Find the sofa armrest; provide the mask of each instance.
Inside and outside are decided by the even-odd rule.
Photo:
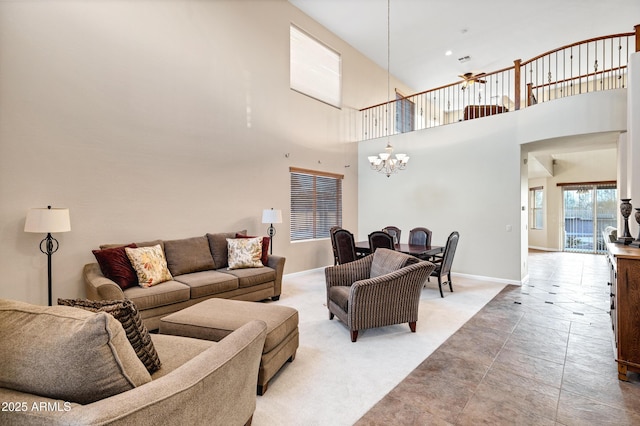
[[[274,296],[278,298],[281,294],[282,282],[285,262],[286,258],[280,256],[268,255],[267,266],[273,268],[276,272],[275,286],[274,291]]]
[[[87,405],[71,404],[47,398],[0,388],[0,398],[4,401],[28,401],[28,411],[7,413],[7,424],[34,425],[74,425],[103,424],[129,426],[134,424],[173,425],[180,424],[243,425],[252,417],[256,404],[256,383],[261,356],[266,334],[266,323],[255,320],[244,325],[219,342],[170,373],[151,382],[128,391]],[[32,402],[43,403],[50,407],[60,406],[58,410],[31,411]]]
[[[99,263],[91,263],[85,265],[83,269],[83,277],[84,279],[87,298],[93,300],[124,300],[125,296],[123,290],[113,281],[105,277],[102,273],[98,264]]]

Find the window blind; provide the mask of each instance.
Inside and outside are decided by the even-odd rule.
[[[290,231],[291,241],[295,241],[322,238],[328,238],[331,226],[342,226],[342,182],[343,176],[320,172],[291,168],[291,214],[290,219],[291,227]]]

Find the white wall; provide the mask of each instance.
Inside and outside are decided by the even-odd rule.
[[[293,244],[289,243],[289,166],[344,174],[344,226],[357,226],[357,169],[354,110],[386,99],[387,73],[284,0],[134,2],[122,1],[0,2],[0,271],[0,297],[46,304],[46,258],[37,247],[44,235],[23,233],[26,210],[31,207],[69,207],[73,231],[55,235],[61,247],[53,257],[53,297],[84,297],[81,268],[94,259],[90,251],[102,243],[181,238],[246,228],[252,233],[265,235],[267,225],[260,224],[262,208],[282,208],[285,222],[277,226],[273,252],[287,257],[286,274],[333,263],[329,240]],[[289,26],[292,22],[340,52],[343,60],[343,110],[333,108],[289,89]]]
[[[365,239],[368,233],[387,225],[395,225],[406,231],[417,226],[424,226],[432,230],[434,244],[444,244],[449,233],[455,230],[460,231],[460,240],[453,268],[455,272],[516,282],[526,277],[527,217],[525,169],[522,159],[526,157],[526,143],[580,134],[623,131],[626,127],[626,92],[621,90],[585,94],[554,101],[517,111],[391,137],[397,152],[405,152],[412,157],[407,169],[389,178],[367,169],[366,156],[382,151],[386,142],[380,139],[359,144],[359,209],[358,238]]]

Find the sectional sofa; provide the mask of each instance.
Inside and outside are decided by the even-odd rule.
[[[132,342],[140,342],[128,319],[122,323],[109,313],[101,312],[96,313],[74,307],[64,306],[43,307],[22,302],[0,299],[0,399],[2,406],[0,425],[176,425],[250,425],[256,405],[256,378],[266,335],[266,323],[256,320],[249,322],[218,342],[178,336],[151,333],[150,338],[161,362],[157,370],[150,372],[139,356],[141,349],[133,347]]]
[[[160,324],[160,318],[212,297],[249,301],[276,300],[280,297],[285,258],[267,254],[268,240],[264,240],[262,246],[262,262],[264,266],[229,269],[228,239],[246,238],[246,230],[234,232],[216,233],[182,239],[149,241],[129,244],[109,244],[101,245],[99,250],[93,250],[98,262],[84,265],[83,272],[87,298],[94,300],[118,300],[129,299],[135,303],[147,328],[151,330],[157,329]],[[126,286],[115,267],[115,272],[111,270],[114,263],[127,263],[125,254],[126,246],[138,248],[159,246],[164,254],[171,279],[149,287],[143,287],[136,284]]]

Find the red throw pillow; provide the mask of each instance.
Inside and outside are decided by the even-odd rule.
[[[262,264],[266,266],[267,264],[268,258],[268,254],[270,241],[270,237],[266,236],[267,237],[262,237],[262,255],[261,260]],[[237,232],[236,237],[237,238],[258,238],[255,236],[249,236],[242,234],[238,234]]]
[[[102,272],[105,277],[115,282],[123,289],[136,285],[138,285],[138,278],[136,272],[132,266],[128,257],[126,254],[125,247],[134,248],[138,246],[133,243],[126,246],[97,250],[92,250]]]

